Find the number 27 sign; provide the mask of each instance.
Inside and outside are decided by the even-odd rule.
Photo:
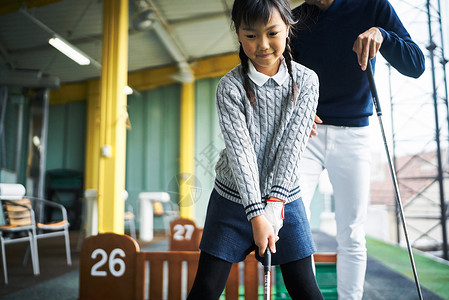
[[[119,299],[135,299],[136,256],[139,249],[138,245],[134,240],[127,236],[110,233],[106,233],[90,237],[84,240],[81,250],[80,257],[80,296],[79,300],[92,299],[108,299],[112,300]]]

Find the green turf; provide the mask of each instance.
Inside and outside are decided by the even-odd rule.
[[[285,288],[282,287],[272,286],[272,298],[270,299],[277,300],[291,300],[291,298]],[[337,299],[336,293],[336,289],[332,288],[320,288],[323,294],[325,300],[330,299],[330,300]],[[239,286],[239,300],[245,300],[244,291],[244,286]],[[259,286],[258,291],[258,300],[262,300],[264,299],[263,290],[263,286]],[[225,300],[225,292],[223,292],[223,293],[219,299],[220,300]]]
[[[336,263],[317,263],[315,266],[316,272],[316,276],[317,282],[325,300],[332,300],[337,299],[337,294]],[[273,299],[279,300],[282,299],[291,300],[290,296],[289,296],[284,284],[279,266],[276,266],[275,274],[276,278],[276,283],[273,287]]]
[[[421,286],[426,288],[445,299],[449,299],[449,265],[437,261],[420,254],[414,252],[414,258],[419,279]],[[366,237],[367,243],[368,254],[382,263],[389,268],[405,276],[414,281],[414,279],[409,256],[407,250],[369,237]]]
[[[317,282],[325,300],[332,300],[337,299],[336,280],[336,265],[331,263],[331,264],[322,263],[316,265],[316,270]],[[272,300],[291,300],[291,297],[289,296],[284,284],[279,266],[275,266],[273,273],[275,277],[275,282],[272,286]],[[239,290],[239,300],[244,300],[244,287],[240,285]],[[263,299],[263,286],[259,286],[259,299]],[[220,300],[225,300],[225,291],[220,298]]]

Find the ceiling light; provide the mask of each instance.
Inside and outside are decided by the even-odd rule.
[[[150,29],[152,27],[154,20],[152,14],[153,16],[153,10],[149,8],[145,8],[137,13],[133,19],[133,25],[134,29],[138,31],[142,31]]]
[[[76,62],[81,65],[88,65],[91,63],[89,58],[85,56],[82,52],[73,46],[69,44],[62,39],[56,36],[54,37],[49,39],[49,44],[51,45],[70,58]]]

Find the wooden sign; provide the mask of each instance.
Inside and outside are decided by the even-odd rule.
[[[126,235],[120,235],[112,233],[106,233],[88,237],[83,242],[80,255],[80,287],[79,300],[102,300],[106,299],[113,300],[127,300],[136,299],[135,290],[136,265],[137,253],[140,249],[138,244],[133,239]]]
[[[202,230],[197,227],[194,221],[188,219],[182,218],[178,218],[171,222],[170,227],[170,251],[199,251],[199,245],[201,238],[202,234]]]

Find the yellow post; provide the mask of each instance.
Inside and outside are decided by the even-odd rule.
[[[99,80],[90,80],[87,84],[87,114],[86,147],[85,170],[85,177],[84,181],[85,189],[98,189],[98,177],[100,153],[99,154],[100,144],[99,136],[100,114],[100,105],[99,84]]]
[[[97,195],[98,205],[98,232],[111,232],[123,235],[124,229],[124,202],[122,194],[125,187],[126,139],[127,99],[124,90],[127,83],[128,53],[128,0],[106,0],[104,3],[103,14],[102,69],[100,87],[100,130],[99,134],[100,146],[98,153],[100,157],[98,167],[98,191]]]
[[[181,98],[180,119],[180,175],[179,186],[180,216],[184,218],[193,219],[194,217],[194,208],[195,192],[194,188],[195,184],[194,173],[195,169],[194,160],[194,148],[195,142],[194,138],[195,120],[194,82],[182,84]]]

